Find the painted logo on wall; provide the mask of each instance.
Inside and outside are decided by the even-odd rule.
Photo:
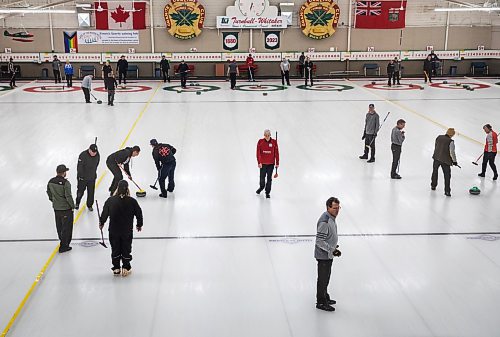
[[[166,5],[164,9],[164,16],[167,28],[169,33],[176,38],[183,40],[186,40],[194,38],[200,35],[202,31],[205,18],[205,8],[196,0],[171,0],[171,3]]]
[[[307,0],[307,2],[302,5],[299,11],[299,18],[302,31],[307,37],[318,40],[327,38],[333,35],[337,26],[340,15],[340,9],[337,3],[332,0]]]

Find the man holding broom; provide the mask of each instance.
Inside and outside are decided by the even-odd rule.
[[[259,188],[255,193],[260,194],[265,187],[266,198],[270,198],[271,187],[272,183],[272,174],[275,166],[277,169],[279,166],[279,150],[277,140],[271,138],[271,133],[267,128],[264,132],[264,138],[260,139],[257,144],[257,149],[256,154],[257,158],[258,166],[260,170],[260,183]]]
[[[127,147],[123,149],[113,153],[109,155],[106,161],[107,166],[113,175],[113,180],[111,185],[109,188],[110,195],[112,196],[117,188],[119,181],[123,179],[122,170],[125,172],[130,180],[132,179],[129,166],[131,158],[139,155],[140,151],[140,147],[136,145],[137,146],[131,147]]]

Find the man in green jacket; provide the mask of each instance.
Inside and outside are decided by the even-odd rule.
[[[74,216],[73,213],[75,206],[72,196],[70,183],[66,178],[66,173],[69,169],[64,165],[58,165],[56,169],[57,175],[48,182],[47,188],[47,192],[49,199],[52,203],[55,215],[56,226],[60,242],[59,253],[63,253],[72,249],[73,248],[69,246],[72,239],[73,223]]]

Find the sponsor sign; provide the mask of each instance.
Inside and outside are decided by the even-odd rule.
[[[91,30],[87,31],[77,31],[78,41],[78,45],[112,45],[135,44],[139,44],[139,32],[137,31],[115,30],[117,31],[109,30]]]
[[[229,29],[269,29],[267,28],[280,29],[287,28],[287,24],[286,17],[280,16],[270,16],[272,17],[264,16],[259,17],[229,16],[217,16],[216,24],[217,28],[222,29],[226,28]]]
[[[238,33],[236,32],[226,32],[224,33],[223,34],[223,48],[224,50],[228,50],[230,51],[238,49]]]

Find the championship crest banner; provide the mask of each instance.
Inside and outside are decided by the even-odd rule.
[[[307,0],[307,2],[302,5],[299,11],[299,18],[302,31],[307,37],[318,40],[327,38],[333,35],[338,23],[340,15],[340,9],[337,3],[332,0]]]
[[[202,31],[205,18],[205,8],[196,0],[171,0],[171,3],[166,5],[164,9],[164,16],[168,32],[177,39],[186,40],[194,38],[200,35]]]
[[[223,32],[223,48],[224,50],[228,50],[230,51],[238,49],[238,32]]]
[[[265,48],[271,50],[272,50],[276,49],[280,47],[280,31],[266,31],[265,34]]]

